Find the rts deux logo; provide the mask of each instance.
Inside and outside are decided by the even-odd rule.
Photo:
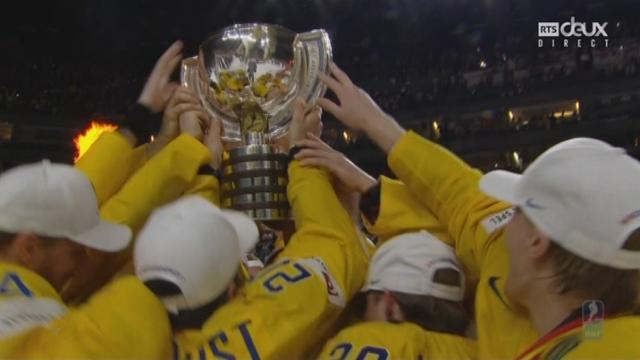
[[[538,22],[538,47],[550,46],[554,48],[559,47],[567,48],[573,45],[579,48],[585,46],[589,46],[593,48],[600,46],[609,47],[609,42],[608,35],[606,31],[607,23],[594,22],[590,23],[584,22],[577,22],[573,16],[569,21],[563,23],[555,22]]]

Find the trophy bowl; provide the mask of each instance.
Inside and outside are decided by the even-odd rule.
[[[272,144],[286,134],[292,115],[292,103],[297,97],[301,97],[311,104],[325,93],[326,88],[316,75],[321,72],[327,73],[332,54],[328,34],[323,30],[315,30],[299,34],[278,25],[262,24],[237,24],[225,28],[215,33],[202,42],[197,56],[183,60],[181,72],[182,85],[193,89],[198,95],[206,111],[212,116],[221,120],[224,128],[223,138],[226,150],[221,169],[221,206],[243,211],[259,221],[284,220],[289,218],[289,209],[286,197],[287,173],[287,157]]]

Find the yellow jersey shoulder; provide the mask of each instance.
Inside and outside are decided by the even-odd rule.
[[[308,259],[285,259],[263,270],[260,276],[242,289],[239,295],[219,309],[208,319],[199,332],[184,332],[175,338],[176,359],[196,358],[207,359],[231,357],[253,359],[300,358],[319,346],[329,333],[343,308],[339,300],[340,291],[339,286],[323,268],[320,260]]]
[[[350,327],[342,331],[328,342],[322,352],[320,359],[336,359],[345,360],[371,358],[384,359],[468,359],[475,358],[475,343],[471,340],[459,336],[425,330],[413,323],[364,322]]]

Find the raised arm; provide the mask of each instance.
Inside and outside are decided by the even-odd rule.
[[[212,157],[212,151],[217,149],[213,146],[206,146],[196,139],[205,136],[200,125],[206,115],[200,111],[189,111],[181,118],[182,134],[163,149],[130,178],[120,191],[103,204],[100,209],[102,218],[117,223],[129,226],[135,234],[142,226],[153,209],[174,200],[185,193],[197,193],[213,202],[217,202],[218,182],[213,176],[199,175],[201,169],[219,164],[220,153]],[[89,252],[90,260],[86,265],[86,269],[75,276],[71,284],[66,287],[63,295],[66,300],[82,301],[94,291],[104,285],[131,257],[130,249],[123,252],[111,254],[94,251]],[[207,144],[211,143],[213,136],[207,136]]]
[[[84,173],[88,177],[94,188],[99,206],[101,205],[118,191],[128,179],[146,159],[145,150],[146,145],[134,149],[131,142],[119,132],[108,132],[102,134],[83,156],[79,159],[75,165],[76,168]]]
[[[377,236],[379,241],[384,241],[396,235],[409,231],[427,230],[439,237],[445,242],[452,246],[452,241],[448,235],[447,228],[438,221],[433,213],[417,200],[414,195],[404,183],[383,176],[377,181],[352,162],[343,154],[333,149],[316,136],[309,134],[307,138],[298,144],[306,147],[296,155],[296,159],[300,160],[300,164],[306,167],[314,166],[326,169],[334,178],[339,185],[347,191],[359,194],[362,198],[360,206],[363,216],[365,225],[370,233]]]
[[[367,228],[371,233],[377,236],[383,241],[400,234],[407,232],[412,232],[421,230],[425,230],[432,234],[450,246],[454,246],[453,241],[449,235],[447,227],[440,222],[432,211],[422,204],[410,190],[408,186],[400,181],[381,176],[379,180],[379,188],[380,196],[378,216],[372,222],[366,221]]]
[[[509,205],[497,201],[483,194],[478,187],[480,172],[471,168],[452,153],[412,132],[407,132],[390,116],[382,111],[364,91],[351,83],[347,75],[333,64],[332,69],[333,77],[323,76],[322,79],[338,97],[340,106],[325,98],[319,104],[346,125],[363,131],[389,155],[389,165],[395,173],[409,188],[418,200],[435,214],[440,222],[446,226],[454,241],[457,254],[467,269],[477,275],[489,247],[497,237],[497,231],[509,216]]]
[[[169,81],[170,76],[181,59],[182,42],[176,41],[158,59],[154,68],[150,74],[138,99],[130,109],[117,131],[103,134],[77,162],[76,167],[88,177],[93,185],[100,205],[113,196],[136,171],[152,156],[179,135],[178,116],[183,112],[192,109],[198,105],[197,96],[183,90],[176,92],[177,84]],[[147,144],[151,134],[159,130],[155,141]],[[137,143],[143,145],[133,148]]]
[[[403,180],[420,201],[433,211],[443,224],[447,226],[454,241],[458,255],[468,269],[477,275],[484,260],[489,247],[497,237],[498,231],[511,216],[510,205],[497,201],[481,192],[478,185],[481,174],[478,170],[473,169],[449,151],[427,140],[412,132],[408,132],[397,142],[389,155],[389,165],[399,178]]]
[[[326,265],[330,273],[344,290],[347,300],[360,289],[364,281],[369,257],[365,238],[358,231],[351,217],[338,198],[331,183],[329,174],[323,169],[312,167],[303,167],[295,160],[289,164],[289,175],[288,196],[291,206],[296,227],[296,231],[280,257],[303,258],[320,258]],[[317,109],[304,117],[304,104],[298,103],[292,124],[292,143],[296,144],[306,137],[306,129],[318,128],[312,123],[320,121],[320,113]]]

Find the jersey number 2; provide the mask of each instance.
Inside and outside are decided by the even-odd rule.
[[[310,277],[311,273],[299,264],[294,262],[291,268],[293,271],[294,269],[293,273],[288,273],[283,270],[277,272],[267,278],[263,283],[264,287],[271,292],[280,292],[284,287],[282,283],[278,284],[279,279],[286,283],[295,283]],[[288,262],[283,262],[279,267],[291,264]]]

